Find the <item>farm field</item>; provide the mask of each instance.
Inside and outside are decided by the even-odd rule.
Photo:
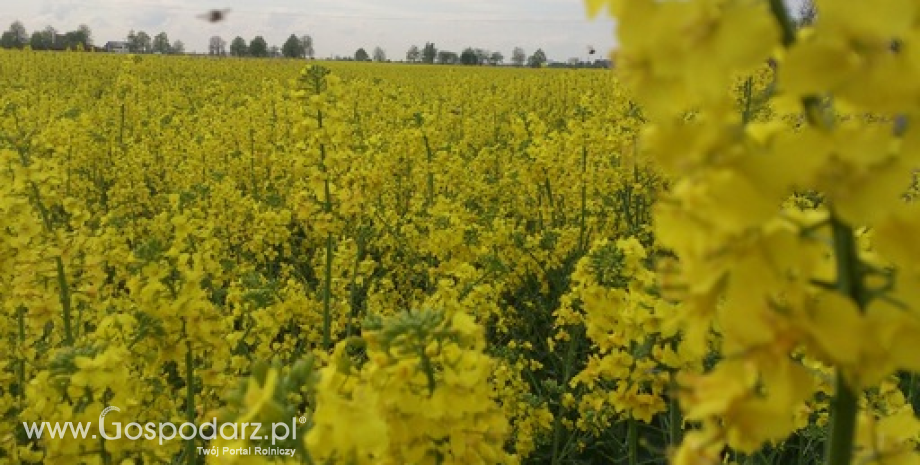
[[[783,63],[768,65],[769,47],[676,66],[633,71],[532,69],[13,51],[0,53],[0,370],[0,463],[596,464],[918,464],[920,441],[920,357],[916,184],[920,133],[909,124],[920,89],[897,88],[875,100],[857,86],[811,80],[791,41]],[[28,425],[44,422],[92,424],[89,436],[31,436]],[[660,59],[631,42],[635,28],[623,27],[624,58],[631,64]],[[751,18],[749,26],[778,41],[782,31]],[[263,424],[260,438],[225,431]],[[829,102],[812,95],[826,87],[840,99]],[[620,7],[623,16],[653,13]],[[162,424],[175,425],[164,441]]]
[[[647,217],[661,178],[645,167],[634,148],[638,121],[610,72],[342,64],[306,69],[303,61],[217,60],[83,54],[6,53],[2,55],[4,191],[4,310],[7,316],[3,399],[12,419],[93,421],[106,405],[120,406],[119,416],[139,423],[187,420],[199,425],[221,409],[229,420],[248,413],[271,416],[230,392],[255,371],[277,366],[279,379],[307,381],[302,366],[337,367],[342,357],[371,358],[381,372],[366,380],[383,402],[425,403],[425,415],[389,405],[379,421],[416,427],[392,438],[423,453],[433,446],[423,435],[434,426],[481,440],[500,463],[503,440],[522,458],[547,449],[555,421],[550,402],[559,402],[582,362],[565,357],[555,315],[579,259],[598,241],[637,236],[648,242]],[[151,447],[143,441],[22,441],[18,423],[9,422],[3,436],[7,460],[170,460],[188,453],[182,439]],[[271,397],[278,416],[301,416],[322,396],[288,386]],[[427,383],[414,347],[423,348],[446,371],[448,353],[465,361],[452,378],[439,370],[432,400],[420,391]],[[317,409],[314,429],[356,428],[345,415],[364,417],[358,401],[329,412]],[[563,448],[556,454],[575,454],[577,428],[572,423]],[[580,333],[571,349],[586,354],[589,340]],[[372,317],[396,318],[374,331],[368,326]],[[367,349],[338,345],[362,337]],[[453,463],[476,463],[461,454]]]

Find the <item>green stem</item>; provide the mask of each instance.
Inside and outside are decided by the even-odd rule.
[[[430,146],[430,142],[427,134],[423,132],[422,134],[424,143],[425,145],[427,161],[427,186],[426,207],[430,207],[433,203],[434,197],[434,184],[433,161],[433,154]]]
[[[58,283],[60,288],[59,293],[59,299],[62,306],[64,334],[64,341],[67,346],[72,346],[74,342],[73,332],[71,326],[71,297],[62,256],[56,256],[55,260]],[[36,183],[30,181],[32,200],[39,211],[46,234],[51,234],[54,228],[51,216],[48,210],[43,204],[40,192]],[[26,153],[20,153],[21,162],[24,167],[30,166],[29,160]]]
[[[323,295],[323,346],[325,350],[331,350],[332,344],[331,326],[332,322],[331,307],[331,293],[333,250],[333,233],[329,231],[326,238]],[[325,163],[327,156],[326,145],[320,142],[320,169],[324,177],[324,202],[323,206],[324,212],[331,216],[332,206],[331,191],[329,177],[329,171]],[[322,110],[317,110],[316,118],[319,131],[324,131],[324,116]],[[314,91],[318,95],[322,92],[323,82],[321,78],[317,78],[314,82]]]
[[[852,460],[858,405],[856,393],[848,386],[842,373],[838,369],[836,379],[836,394],[831,404],[832,418],[830,426],[826,465],[849,465]]]
[[[625,186],[621,192],[622,209],[621,210],[625,219],[627,230],[629,234],[632,234],[635,230],[636,221],[632,206],[632,194],[633,184],[630,183]]]
[[[429,390],[429,398],[433,395],[434,391],[437,387],[434,368],[429,358],[425,352],[425,348],[423,345],[419,344],[416,351],[420,361],[421,368],[426,377],[428,390]],[[424,335],[420,334],[419,333],[420,341],[424,341]]]
[[[858,256],[857,242],[852,228],[837,219],[832,219],[832,226],[836,260],[837,282],[837,289],[843,294],[851,298],[856,304],[860,312],[864,312],[870,298],[862,282],[862,271]]]
[[[850,386],[842,369],[838,368],[836,372],[835,396],[831,404],[831,419],[826,454],[826,465],[849,465],[852,461],[858,406],[858,396],[856,391]],[[868,295],[862,283],[862,274],[856,240],[852,227],[835,218],[831,220],[835,250],[838,291],[852,299],[856,304],[860,312],[864,312],[868,302]]]
[[[743,86],[744,98],[744,107],[742,115],[742,124],[745,126],[750,123],[753,117],[753,78],[748,77]]]
[[[333,250],[333,238],[331,232],[327,232],[325,252],[324,280],[323,289],[323,344],[325,349],[328,350],[332,348],[331,329],[331,288],[332,272]],[[328,173],[325,166],[325,146],[321,144],[321,166],[325,177],[324,182],[324,198],[325,196],[324,211],[330,214],[332,209],[331,196],[331,191],[328,177]],[[322,113],[319,112],[319,124],[322,129]]]
[[[124,153],[126,149],[124,141],[124,137],[126,118],[126,111],[125,104],[123,101],[120,107],[119,141],[119,145],[123,153]]]
[[[797,434],[796,437],[797,446],[796,447],[796,463],[799,464],[804,463],[805,457],[805,438],[803,434]]]
[[[681,443],[682,439],[682,425],[683,421],[678,398],[677,393],[678,386],[676,380],[676,376],[673,371],[671,374],[671,393],[669,397],[669,433],[670,443],[675,447]]]
[[[638,448],[639,444],[638,425],[638,421],[633,417],[631,415],[627,422],[627,443],[628,465],[638,465]]]
[[[857,413],[858,409],[857,394],[848,384],[843,371],[838,368],[836,374],[836,394],[831,406],[831,421],[825,459],[827,465],[849,465],[852,459]],[[869,298],[862,283],[862,274],[858,257],[858,251],[852,228],[835,218],[832,222],[835,253],[837,269],[837,288],[840,293],[852,299],[861,312],[865,310]],[[770,0],[770,9],[782,32],[783,46],[789,49],[796,41],[796,28],[783,0]],[[806,96],[802,100],[810,124],[820,129],[827,129],[831,122],[825,113],[820,110],[821,101],[818,96]]]
[[[355,332],[355,327],[354,322],[359,316],[359,292],[357,280],[360,269],[360,263],[363,258],[364,252],[364,232],[360,228],[356,238],[356,251],[352,269],[351,280],[349,288],[349,297],[351,316],[347,325],[347,338],[351,338]]]
[[[563,369],[563,385],[558,404],[559,408],[554,416],[553,427],[552,457],[550,462],[554,465],[562,463],[563,457],[566,455],[559,450],[562,443],[563,426],[562,424],[563,410],[562,399],[568,391],[571,375],[571,370],[576,354],[577,345],[579,341],[578,336],[573,336],[569,342],[568,349],[565,357]]]
[[[908,392],[907,396],[908,400],[914,407],[915,411],[918,410],[918,401],[915,397],[917,394],[916,390],[917,382],[917,373],[911,373],[909,381]]]
[[[67,346],[73,346],[74,340],[71,324],[71,298],[70,291],[62,258],[58,255],[55,259],[60,290],[59,298],[62,306],[63,313],[64,341]]]
[[[544,179],[544,185],[548,201],[550,211],[551,219],[551,227],[555,227],[558,226],[557,220],[556,209],[553,193],[550,180],[548,174],[547,170],[543,170],[546,177]]]
[[[324,269],[323,304],[323,345],[326,350],[332,349],[331,324],[331,284],[332,276],[333,248],[333,240],[332,233],[328,232],[326,240],[326,257]]]

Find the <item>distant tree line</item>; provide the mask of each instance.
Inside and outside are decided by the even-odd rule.
[[[208,43],[208,54],[213,56],[314,58],[315,54],[312,36],[291,34],[281,47],[269,45],[262,35],[248,41],[239,35],[229,43],[220,36],[212,36]],[[92,32],[88,26],[82,24],[75,30],[60,34],[51,25],[29,36],[24,25],[17,19],[0,38],[0,47],[9,49],[29,46],[35,50],[60,50],[81,47],[85,49],[93,46]],[[406,61],[410,63],[478,65],[490,65],[495,66],[504,64],[505,58],[501,52],[479,48],[467,47],[459,53],[438,49],[433,42],[428,42],[422,47],[413,44],[406,53]],[[185,54],[185,45],[180,39],[171,43],[166,32],[161,32],[152,37],[144,31],[129,30],[123,45],[129,53]],[[537,68],[544,66],[549,60],[541,48],[528,57],[522,47],[516,47],[511,51],[510,64],[519,67],[527,66]],[[343,60],[390,62],[384,49],[378,46],[370,53],[361,47],[350,57],[335,57]]]
[[[0,35],[0,47],[7,49],[21,49],[27,46],[35,50],[63,50],[79,48],[88,49],[93,45],[91,29],[86,25],[81,25],[75,30],[61,33],[52,26],[48,26],[41,30],[36,30],[30,36],[23,23],[17,20],[12,23],[8,29]]]
[[[76,30],[62,33],[50,25],[29,35],[23,23],[17,20],[0,36],[0,47],[7,49],[21,49],[28,46],[34,50],[65,50],[78,48],[89,49],[93,47],[93,38],[91,29],[86,25],[80,25]],[[220,56],[230,55],[240,57],[270,57],[313,58],[315,54],[312,36],[308,35],[299,36],[292,34],[282,46],[270,46],[262,36],[258,36],[247,42],[243,37],[237,37],[231,42],[228,50],[226,41],[219,36],[211,36],[208,45],[208,54]],[[136,31],[131,29],[126,36],[120,45],[128,52],[139,54],[151,53],[160,54],[183,54],[186,50],[185,44],[180,40],[171,41],[165,31],[152,36],[143,30]]]
[[[466,47],[461,53],[445,50],[439,50],[434,43],[428,42],[421,48],[413,44],[406,53],[406,62],[413,63],[440,64],[485,65],[495,66],[504,64],[505,57],[501,52],[488,50],[481,48]],[[539,49],[528,57],[522,48],[517,47],[512,50],[511,64],[519,67],[526,66],[538,68],[544,66],[548,60],[544,51]],[[346,60],[383,62],[388,61],[385,51],[377,46],[371,55],[363,48],[358,48],[353,57],[337,58]]]
[[[138,31],[130,30],[126,37],[125,43],[130,53],[134,53],[141,54],[145,53],[168,54],[181,54],[185,53],[185,46],[182,41],[178,40],[171,43],[166,32],[161,32],[152,37],[144,31]]]
[[[209,55],[228,55],[236,57],[255,57],[259,58],[268,57],[309,58],[314,58],[315,53],[312,37],[308,35],[298,36],[292,33],[282,46],[269,46],[263,36],[257,36],[248,42],[241,36],[234,37],[229,46],[229,52],[226,48],[226,42],[219,36],[211,37],[209,44]]]

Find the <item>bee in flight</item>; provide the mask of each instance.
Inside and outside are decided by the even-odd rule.
[[[594,47],[590,45],[586,48],[588,49],[588,54],[590,55],[594,55],[596,51]]]
[[[214,23],[219,22],[225,19],[227,14],[231,10],[227,9],[220,10],[214,9],[204,14],[198,15],[198,18],[204,19],[210,22]]]

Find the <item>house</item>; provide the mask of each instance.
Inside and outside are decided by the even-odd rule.
[[[128,53],[129,51],[128,43],[121,41],[110,41],[105,44],[104,48],[106,52],[115,53]]]

